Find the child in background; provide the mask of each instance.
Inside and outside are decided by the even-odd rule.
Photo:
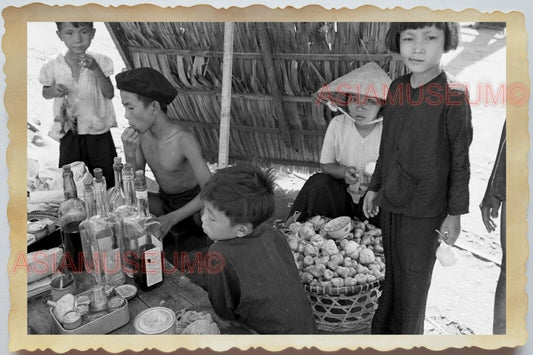
[[[300,211],[297,221],[304,221],[316,215],[334,218],[341,216],[354,216],[361,220],[366,219],[362,211],[363,197],[366,192],[378,156],[382,130],[382,110],[391,80],[385,71],[375,62],[370,62],[325,85],[319,92],[317,100],[326,102],[334,111],[339,106],[345,106],[343,113],[332,118],[325,134],[320,157],[321,172],[315,174],[308,179],[295,199],[289,217]],[[369,222],[379,227],[379,216],[375,216]]]
[[[461,232],[460,215],[468,213],[469,199],[468,185],[470,176],[469,148],[472,138],[471,111],[467,92],[465,87],[455,82],[441,67],[441,58],[444,53],[457,48],[459,39],[458,24],[450,22],[430,23],[403,22],[392,23],[386,37],[386,45],[390,51],[398,53],[411,73],[394,80],[390,87],[384,112],[384,124],[378,162],[362,207],[367,218],[376,215],[381,207],[386,273],[378,308],[372,322],[372,334],[422,334],[428,290],[430,286],[436,251],[439,241],[437,229],[444,235],[444,242],[453,245]]]
[[[264,222],[273,215],[275,207],[272,178],[257,168],[244,165],[225,168],[215,173],[203,188],[200,195],[205,204],[202,219],[204,232],[214,241],[209,250],[210,253],[219,253],[223,261],[222,272],[210,274],[208,288],[210,301],[214,309],[221,317],[238,321],[263,334],[307,334],[316,331],[312,309],[300,279],[291,251],[283,234]]]
[[[110,58],[102,54],[87,52],[95,33],[92,22],[56,22],[57,28],[57,35],[67,48],[66,53],[62,53],[45,63],[40,71],[39,80],[43,87],[42,95],[46,99],[54,99],[53,111],[54,121],[49,136],[60,141],[59,167],[77,161],[83,161],[91,172],[97,168],[102,168],[108,187],[114,186],[113,159],[116,155],[116,150],[109,128],[117,126],[115,115],[111,100],[114,96],[114,89],[109,77],[113,74],[113,64]]]

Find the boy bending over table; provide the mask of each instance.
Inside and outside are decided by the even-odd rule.
[[[172,227],[181,222],[191,224],[196,213],[197,226],[199,222],[199,212],[202,206],[199,196],[200,191],[211,175],[203,156],[198,142],[194,135],[177,121],[170,118],[167,113],[167,107],[177,95],[177,90],[161,73],[151,68],[144,67],[125,71],[116,75],[116,80],[129,125],[124,131],[121,137],[123,144],[126,161],[132,164],[134,170],[144,170],[147,163],[151,169],[160,188],[159,194],[149,194],[149,205],[151,213],[157,216],[161,225],[162,235],[166,235]]]
[[[209,253],[219,253],[222,259],[220,272],[209,273],[208,291],[210,302],[215,310],[221,317],[238,321],[260,333],[267,334],[306,334],[315,332],[313,312],[300,279],[296,265],[285,236],[270,225],[264,222],[273,215],[275,207],[273,182],[271,176],[254,167],[244,165],[225,168],[217,171],[202,189],[200,196],[204,203],[202,218],[203,231],[215,242],[209,247]]]

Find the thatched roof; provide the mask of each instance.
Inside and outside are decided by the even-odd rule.
[[[383,45],[388,23],[321,23],[275,22],[264,23],[242,22],[234,24],[234,42],[230,139],[229,154],[230,161],[244,160],[296,166],[317,167],[324,133],[332,114],[325,105],[317,104],[311,95],[324,85],[371,60],[377,61],[393,79],[406,71],[398,58],[388,53]],[[160,71],[178,88],[179,94],[169,108],[170,116],[191,127],[201,144],[206,160],[214,162],[218,155],[224,28],[224,23],[210,22],[122,22],[106,24],[118,49],[129,68],[149,66]]]

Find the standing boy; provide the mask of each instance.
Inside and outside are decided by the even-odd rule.
[[[247,166],[234,166],[217,171],[204,187],[200,195],[205,205],[202,216],[202,226],[207,235],[214,241],[208,253],[218,253],[224,262],[219,273],[209,273],[209,299],[216,312],[223,318],[234,319],[263,334],[306,334],[315,332],[313,312],[300,279],[294,260],[286,239],[283,234],[264,222],[273,215],[275,207],[272,178],[256,168]]]
[[[161,223],[162,234],[166,235],[173,226],[200,211],[202,204],[198,194],[211,175],[203,156],[199,144],[193,134],[176,121],[168,117],[167,107],[177,95],[177,91],[161,73],[151,68],[143,67],[122,72],[116,75],[117,86],[120,90],[121,99],[125,109],[125,114],[130,126],[123,131],[122,138],[126,161],[132,164],[134,170],[144,170],[147,163],[150,167],[160,188],[159,194],[149,194],[149,203],[151,212],[156,215]]]
[[[113,74],[113,64],[110,58],[102,54],[87,52],[95,33],[92,22],[56,22],[57,28],[57,35],[67,48],[67,52],[50,60],[41,68],[39,80],[43,87],[42,95],[46,99],[54,99],[53,111],[54,121],[49,135],[60,142],[59,167],[77,161],[83,161],[91,172],[96,168],[102,168],[108,186],[114,186],[113,159],[116,155],[116,150],[109,128],[117,126],[115,115],[111,100],[114,96],[114,89],[110,80],[109,76]]]

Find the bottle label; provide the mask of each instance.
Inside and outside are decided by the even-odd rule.
[[[137,199],[148,199],[148,191],[146,190],[142,191],[135,191],[135,195]]]
[[[146,286],[149,287],[163,281],[162,268],[162,257],[161,248],[157,247],[144,251],[144,258],[146,274]]]
[[[152,234],[151,235],[151,243],[155,245],[157,247],[161,249],[163,249],[163,246],[161,242],[157,237]],[[147,243],[147,235],[143,235],[137,239],[137,245],[141,246]],[[133,242],[134,241],[130,242],[133,243]]]

